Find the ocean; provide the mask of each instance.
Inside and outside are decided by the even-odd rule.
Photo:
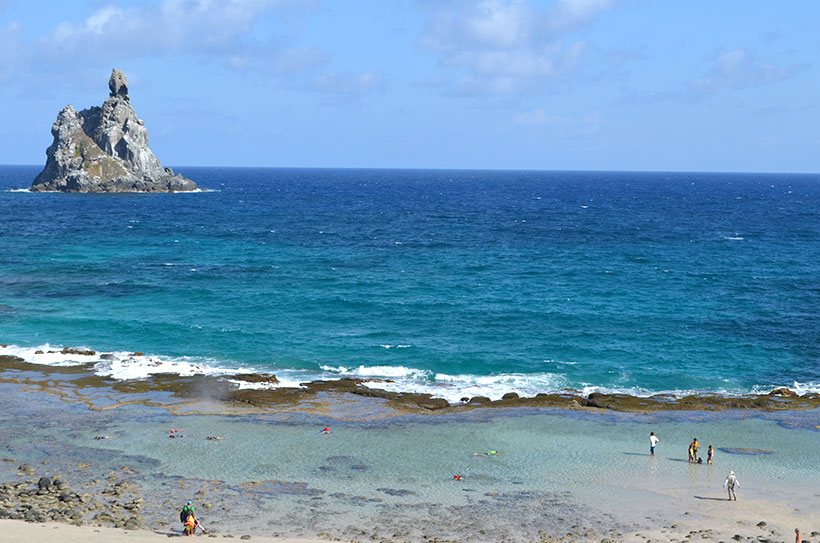
[[[92,195],[25,192],[40,166],[0,166],[0,344],[0,354],[17,354],[36,362],[64,365],[78,361],[77,356],[46,352],[57,346],[82,346],[101,351],[145,353],[133,363],[98,360],[97,372],[122,378],[139,378],[155,372],[216,373],[245,369],[276,374],[284,385],[349,376],[384,379],[379,389],[429,392],[452,401],[479,394],[497,398],[510,390],[525,395],[569,389],[636,394],[704,392],[744,394],[786,385],[800,392],[820,391],[820,175],[680,173],[210,168],[178,168],[206,190],[197,193]]]

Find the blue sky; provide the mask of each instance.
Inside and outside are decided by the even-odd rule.
[[[147,124],[152,149],[166,165],[459,168],[820,172],[820,31],[820,1],[688,0],[684,2],[639,0],[255,0],[58,1],[0,0],[0,164],[41,164],[51,139],[49,129],[59,110],[69,102],[79,109],[100,104],[108,94],[107,82],[112,66],[127,72],[134,107]]]

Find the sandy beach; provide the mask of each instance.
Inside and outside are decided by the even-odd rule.
[[[81,527],[55,523],[45,524],[37,524],[11,520],[0,520],[0,541],[17,541],[21,542],[54,541],[65,543],[154,543],[167,540],[171,534],[161,534],[142,530],[132,531],[126,531],[109,528],[86,526]],[[262,543],[315,543],[320,540],[308,539],[277,539],[266,537],[253,537],[252,540]]]

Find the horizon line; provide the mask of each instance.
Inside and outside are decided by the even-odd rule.
[[[820,171],[815,172],[795,171],[711,170],[634,170],[602,169],[550,169],[528,168],[477,168],[455,167],[394,167],[352,166],[262,166],[258,165],[244,166],[196,165],[186,165],[184,166],[170,166],[175,172],[182,168],[243,169],[300,170],[362,170],[385,171],[442,171],[465,172],[532,172],[555,173],[615,173],[662,174],[730,174],[773,175],[820,175]],[[0,164],[0,167],[43,167],[37,164]]]

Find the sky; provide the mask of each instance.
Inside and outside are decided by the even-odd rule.
[[[781,172],[820,172],[820,2],[813,0],[768,1],[754,0],[366,0],[0,0],[0,164],[43,164],[55,116],[68,102],[79,109],[101,104],[108,95],[107,81],[114,66],[127,73],[132,104],[148,128],[151,147],[164,164],[174,166],[227,166]]]

